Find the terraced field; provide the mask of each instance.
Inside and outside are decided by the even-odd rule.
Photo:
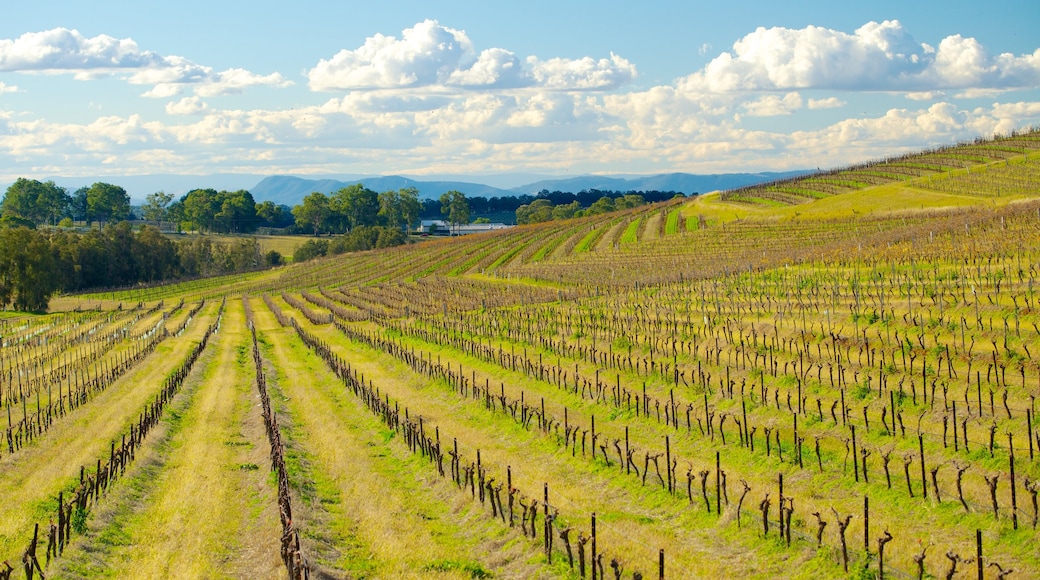
[[[1034,577],[1040,574],[1037,495],[1040,488],[1040,436],[1035,415],[1040,383],[1040,256],[1040,202],[1034,197],[1032,133],[804,179],[820,199],[782,207],[752,201],[758,195],[723,196],[321,260],[258,275],[57,300],[54,314],[0,320],[0,420],[8,421],[0,457],[0,559],[58,577],[225,577],[465,578],[946,577]]]

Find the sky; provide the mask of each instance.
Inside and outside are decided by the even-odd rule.
[[[1034,0],[1010,0],[994,5],[959,1],[698,2],[528,1],[507,3],[456,1],[313,2],[229,1],[147,3],[120,1],[91,2],[4,2],[0,28],[0,183],[20,177],[239,174],[308,176],[350,174],[433,176],[517,173],[549,175],[755,172],[837,166],[1040,124],[1040,8]]]

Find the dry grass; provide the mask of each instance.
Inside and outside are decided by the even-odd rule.
[[[588,531],[590,513],[599,513],[600,548],[629,561],[629,569],[651,574],[658,550],[665,549],[669,566],[696,577],[732,577],[754,570],[757,576],[772,577],[786,569],[785,560],[774,561],[774,543],[756,541],[753,534],[722,540],[722,535],[729,520],[720,521],[698,509],[685,509],[685,500],[670,499],[652,475],[645,488],[633,477],[618,476],[616,459],[609,468],[599,462],[592,464],[561,449],[534,429],[529,432],[499,413],[489,414],[479,402],[463,400],[445,386],[414,374],[406,367],[364,346],[354,344],[327,327],[311,329],[331,344],[352,366],[403,406],[422,414],[430,429],[438,425],[442,432],[458,439],[460,450],[470,459],[479,448],[485,464],[491,466],[492,475],[504,476],[507,466],[512,466],[514,486],[540,499],[543,482],[550,482],[550,499],[570,526]],[[446,348],[441,352],[454,362],[464,362],[467,376],[476,368],[478,383],[483,384],[486,377],[495,386],[504,380],[508,397],[519,397],[517,385],[526,382],[520,374],[499,370],[490,370]],[[580,402],[571,407],[571,420],[588,426],[589,418]],[[803,546],[784,555],[811,559],[816,551]],[[652,443],[634,437],[641,449],[663,448],[663,440]],[[754,507],[744,505],[745,522],[749,522]],[[537,394],[528,391],[529,401],[537,401]],[[732,482],[731,498],[736,491],[737,482]]]
[[[17,561],[31,537],[34,522],[44,520],[51,515],[57,493],[77,481],[81,466],[92,467],[98,458],[109,453],[109,442],[118,438],[160,388],[166,375],[173,370],[201,337],[216,311],[216,304],[204,310],[183,336],[167,338],[141,366],[124,376],[93,399],[56,423],[45,435],[15,454],[5,456],[0,462],[0,495],[5,506],[0,512],[0,559]]]
[[[429,465],[410,456],[399,440],[388,438],[389,432],[348,394],[340,382],[288,331],[277,327],[269,313],[257,311],[258,328],[271,340],[270,354],[278,375],[272,377],[286,398],[286,406],[292,419],[295,442],[319,474],[315,477],[320,503],[327,500],[320,495],[335,497],[336,503],[323,515],[340,538],[339,547],[344,550],[338,562],[324,563],[355,574],[380,578],[415,577],[470,578],[467,568],[504,570],[506,577],[541,577],[545,573],[527,563],[532,553],[516,542],[516,534],[479,516],[471,501],[444,480],[439,479]],[[315,505],[310,509],[321,509],[327,506]]]
[[[155,449],[148,476],[137,483],[137,493],[124,496],[110,511],[92,537],[76,546],[69,555],[69,568],[76,571],[76,560],[94,554],[87,576],[100,571],[112,577],[238,577],[261,578],[285,575],[278,555],[280,531],[274,490],[267,475],[268,447],[258,409],[251,358],[241,302],[229,301],[221,329],[184,390],[191,392],[180,408],[175,405],[168,414],[169,436],[149,443]]]

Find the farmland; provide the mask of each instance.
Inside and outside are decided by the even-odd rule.
[[[1031,577],[1040,574],[1037,495],[1040,485],[1040,435],[1035,414],[1040,371],[1040,198],[1036,174],[1040,134],[1030,132],[759,187],[589,217],[324,259],[267,272],[54,300],[50,315],[0,317],[4,345],[0,359],[0,555],[20,578],[31,568],[58,577],[248,576],[505,578],[867,577]]]

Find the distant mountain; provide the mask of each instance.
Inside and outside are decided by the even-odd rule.
[[[516,196],[515,192],[481,184],[457,181],[421,181],[399,176],[385,176],[365,177],[354,180],[344,181],[329,179],[313,180],[290,176],[270,176],[263,179],[249,190],[255,199],[261,201],[271,200],[276,203],[292,206],[300,203],[305,196],[313,192],[330,193],[353,184],[360,183],[377,192],[412,187],[418,189],[420,198],[436,198],[446,191],[457,190],[471,197],[489,197]]]
[[[578,193],[583,190],[644,191],[652,190],[681,192],[687,195],[735,188],[805,174],[805,170],[785,172],[744,173],[703,175],[680,173],[627,177],[617,177],[592,175],[551,179],[544,179],[509,189],[505,189],[473,182],[448,180],[426,181],[400,176],[370,176],[350,180],[328,179],[307,179],[291,176],[270,176],[263,179],[249,190],[257,201],[269,200],[290,206],[298,204],[310,192],[330,193],[358,182],[375,191],[394,190],[407,187],[414,187],[419,190],[421,198],[435,198],[450,190],[457,190],[471,197],[492,197],[515,196],[524,194],[535,195],[542,190]]]
[[[800,175],[807,171],[792,171],[775,173],[742,173],[703,175],[676,173],[655,175],[601,176],[594,175],[555,177],[530,173],[510,173],[481,175],[377,176],[354,174],[325,175],[308,178],[281,175],[229,174],[194,175],[160,174],[128,176],[43,177],[36,179],[50,180],[72,191],[99,181],[120,185],[126,189],[135,205],[142,203],[148,194],[162,190],[179,198],[192,189],[203,188],[232,191],[243,189],[249,190],[258,202],[268,200],[291,206],[298,204],[309,193],[317,191],[327,194],[359,182],[378,192],[407,187],[417,187],[422,198],[435,198],[450,190],[458,190],[471,197],[510,197],[524,194],[535,195],[542,190],[572,192],[594,189],[620,191],[640,190],[675,191],[688,194],[730,189]],[[0,182],[0,197],[10,184]]]
[[[592,175],[539,181],[512,189],[516,193],[534,195],[543,190],[554,191],[577,192],[584,190],[645,191],[649,190],[664,191],[676,191],[689,195],[693,193],[706,193],[711,191],[731,189],[805,174],[806,171],[743,173],[703,175],[676,173],[626,178]]]

